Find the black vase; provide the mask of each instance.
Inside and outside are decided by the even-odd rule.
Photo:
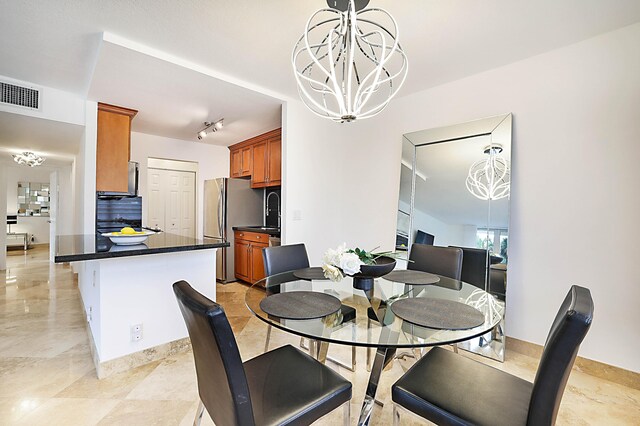
[[[376,259],[376,264],[372,265],[361,265],[361,272],[352,276],[353,278],[353,287],[357,289],[366,291],[373,288],[374,279],[381,277],[391,272],[395,268],[396,260],[389,257],[383,256]]]

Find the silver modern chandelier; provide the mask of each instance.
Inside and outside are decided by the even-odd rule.
[[[482,200],[496,200],[510,196],[510,162],[499,155],[503,150],[501,145],[497,144],[493,144],[484,148],[484,153],[488,155],[487,159],[482,159],[473,163],[470,168],[466,180],[466,186],[470,193]]]
[[[26,165],[31,167],[40,166],[46,159],[32,152],[24,152],[19,154],[13,154],[12,156],[15,162],[21,165]]]
[[[327,0],[329,7],[318,10],[308,20],[304,33],[295,46],[292,56],[292,62],[300,96],[305,105],[316,114],[340,122],[348,122],[371,117],[381,112],[396,94],[405,80],[408,69],[407,58],[398,41],[398,30],[396,22],[388,12],[379,8],[365,8],[370,0]]]

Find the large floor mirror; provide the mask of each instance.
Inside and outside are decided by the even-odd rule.
[[[512,115],[506,114],[461,124],[404,134],[403,143],[396,243],[397,250],[409,250],[414,243],[458,247],[463,250],[462,280],[490,293],[494,296],[488,303],[495,303],[500,310],[505,308],[508,264]],[[500,361],[504,361],[504,319],[502,324],[486,335],[471,341],[460,343],[459,347]]]

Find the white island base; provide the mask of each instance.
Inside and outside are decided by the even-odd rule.
[[[216,296],[216,249],[198,250],[85,261],[73,264],[78,274],[78,284],[87,319],[93,357],[98,377],[103,378],[115,373],[127,370],[187,349],[189,345],[187,330],[172,288],[173,283],[180,280],[186,280],[198,291],[214,301]],[[135,328],[137,324],[141,326],[139,341]]]

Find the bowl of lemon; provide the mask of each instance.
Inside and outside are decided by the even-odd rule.
[[[149,231],[137,231],[130,227],[123,227],[119,232],[103,233],[102,235],[109,238],[114,244],[119,245],[133,245],[140,244],[147,240],[150,235],[155,234],[155,232]]]

